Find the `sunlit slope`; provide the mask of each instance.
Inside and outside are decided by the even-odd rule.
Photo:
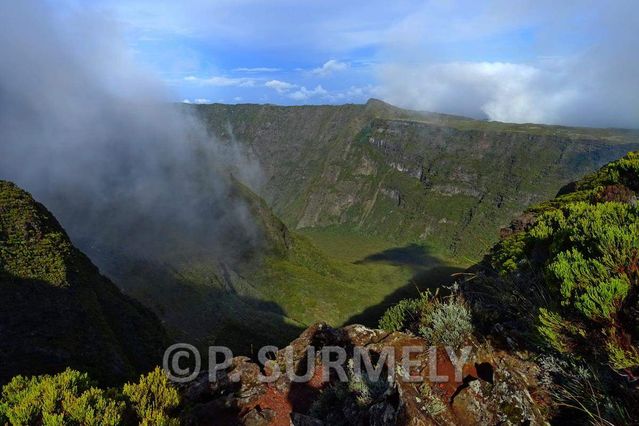
[[[295,229],[341,225],[364,235],[380,237],[397,245],[412,243],[429,245],[442,255],[474,260],[497,239],[499,228],[507,223],[514,214],[531,204],[551,197],[566,183],[639,147],[639,134],[630,131],[487,122],[446,115],[406,111],[372,99],[365,105],[283,107],[268,105],[211,105],[189,106],[197,109],[213,134],[223,140],[235,140],[248,146],[261,163],[266,177],[265,185],[258,190],[287,225]]]

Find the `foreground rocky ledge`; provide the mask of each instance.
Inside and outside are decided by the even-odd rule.
[[[462,367],[462,382],[455,381],[454,366],[443,347],[437,349],[437,375],[450,376],[448,381],[434,383],[429,380],[428,350],[415,354],[410,360],[421,361],[422,367],[411,373],[425,378],[423,383],[409,383],[398,376],[405,374],[400,367],[390,373],[394,378],[380,394],[372,396],[351,383],[339,385],[335,374],[327,384],[322,379],[322,364],[320,360],[320,348],[327,346],[338,346],[345,349],[350,360],[354,347],[366,348],[374,357],[386,347],[391,348],[397,360],[401,359],[403,348],[418,346],[427,347],[428,343],[424,339],[403,333],[369,329],[359,325],[352,325],[337,330],[319,322],[310,327],[287,347],[279,351],[274,362],[286,369],[284,359],[287,350],[292,351],[294,368],[302,374],[308,365],[307,350],[310,346],[316,349],[314,374],[308,383],[294,383],[285,373],[272,383],[263,383],[257,378],[261,374],[270,374],[269,365],[263,370],[247,357],[235,357],[229,370],[217,372],[217,381],[211,382],[206,372],[190,383],[181,385],[186,404],[191,407],[184,419],[187,424],[234,425],[322,425],[326,424],[383,425],[416,425],[527,424],[545,424],[548,416],[547,402],[549,398],[538,381],[540,371],[534,363],[525,360],[523,355],[514,356],[485,344],[471,343],[471,355]],[[339,398],[328,398],[329,393],[340,391]],[[230,381],[232,375],[239,376],[239,381]]]

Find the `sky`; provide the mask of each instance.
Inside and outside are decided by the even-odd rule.
[[[374,96],[401,107],[464,115],[476,118],[514,122],[530,122],[605,127],[639,127],[639,2],[635,0],[425,0],[339,0],[47,0],[53,13],[72,23],[80,16],[89,16],[111,26],[139,67],[162,81],[172,100],[196,103],[271,103],[283,105],[361,103]]]

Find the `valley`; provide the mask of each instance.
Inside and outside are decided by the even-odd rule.
[[[118,245],[120,231],[104,221],[106,240],[86,234],[76,242],[122,290],[154,310],[164,323],[173,339],[205,346],[213,342],[230,346],[237,353],[251,354],[260,344],[284,344],[318,319],[335,326],[357,322],[374,327],[382,313],[394,303],[428,289],[435,290],[451,283],[455,274],[474,264],[499,237],[499,230],[528,205],[554,196],[565,184],[639,147],[639,135],[632,131],[495,123],[439,114],[403,110],[373,99],[364,105],[282,107],[269,105],[183,105],[205,124],[210,136],[229,149],[237,149],[260,166],[260,179],[250,182],[236,179],[243,171],[230,169],[230,201],[241,208],[252,225],[250,241],[245,241],[241,229],[232,229],[210,241],[190,238],[179,226],[162,231],[171,238],[166,252],[127,252]],[[206,162],[194,175],[207,180]],[[150,237],[154,245],[165,244],[159,235]],[[206,199],[207,185],[198,192]],[[206,207],[197,214],[207,216]]]

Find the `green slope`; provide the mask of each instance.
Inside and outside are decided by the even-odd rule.
[[[124,291],[153,309],[165,323],[173,340],[189,342],[204,347],[211,344],[229,345],[236,353],[253,353],[260,346],[266,344],[283,345],[298,335],[303,328],[319,320],[338,326],[354,318],[361,322],[375,325],[378,311],[387,307],[403,294],[416,292],[416,286],[434,286],[446,281],[449,274],[460,269],[446,260],[431,256],[421,247],[413,248],[412,257],[419,257],[412,263],[384,256],[384,251],[393,248],[384,240],[376,240],[337,229],[317,235],[292,232],[273,214],[267,203],[235,179],[231,180],[233,204],[244,204],[259,235],[259,244],[254,246],[237,243],[231,238],[218,242],[234,255],[230,257],[208,245],[198,245],[183,241],[175,230],[171,232],[173,240],[180,249],[163,257],[152,251],[131,253],[118,246],[115,234],[112,241],[98,240],[84,242],[89,254],[97,260],[102,270],[114,279]],[[350,256],[337,255],[332,248],[349,246]],[[399,257],[411,249],[398,246]],[[435,282],[423,278],[431,273]],[[314,246],[316,240],[322,249]]]
[[[40,374],[63,371],[67,366],[89,372],[104,383],[113,384],[132,378],[159,363],[166,343],[164,331],[156,316],[137,302],[123,295],[108,279],[101,275],[89,259],[72,245],[64,231],[53,216],[28,194],[9,182],[0,181],[0,339],[2,346],[0,353],[0,384],[17,374]]]
[[[472,309],[477,335],[488,339],[494,347],[511,352],[537,363],[544,377],[542,383],[552,394],[556,424],[632,424],[638,415],[639,397],[636,380],[639,369],[639,208],[637,204],[639,193],[639,152],[632,152],[578,181],[566,185],[555,198],[530,207],[501,232],[502,239],[489,250],[484,259],[465,274],[468,279],[461,283],[461,294]],[[411,318],[424,318],[429,305],[425,302],[406,300],[387,312],[381,324],[387,326],[412,322]]]
[[[498,229],[526,206],[553,196],[562,185],[639,147],[639,133],[631,131],[485,122],[452,116],[402,110],[372,99],[365,105],[281,107],[269,105],[206,105],[194,106],[213,134],[222,140],[234,140],[247,145],[259,160],[264,170],[266,181],[259,191],[287,225],[294,229],[315,228],[339,225],[367,236],[379,237],[395,245],[414,243],[427,245],[443,257],[456,257],[468,264],[479,258],[482,252],[495,242]]]

